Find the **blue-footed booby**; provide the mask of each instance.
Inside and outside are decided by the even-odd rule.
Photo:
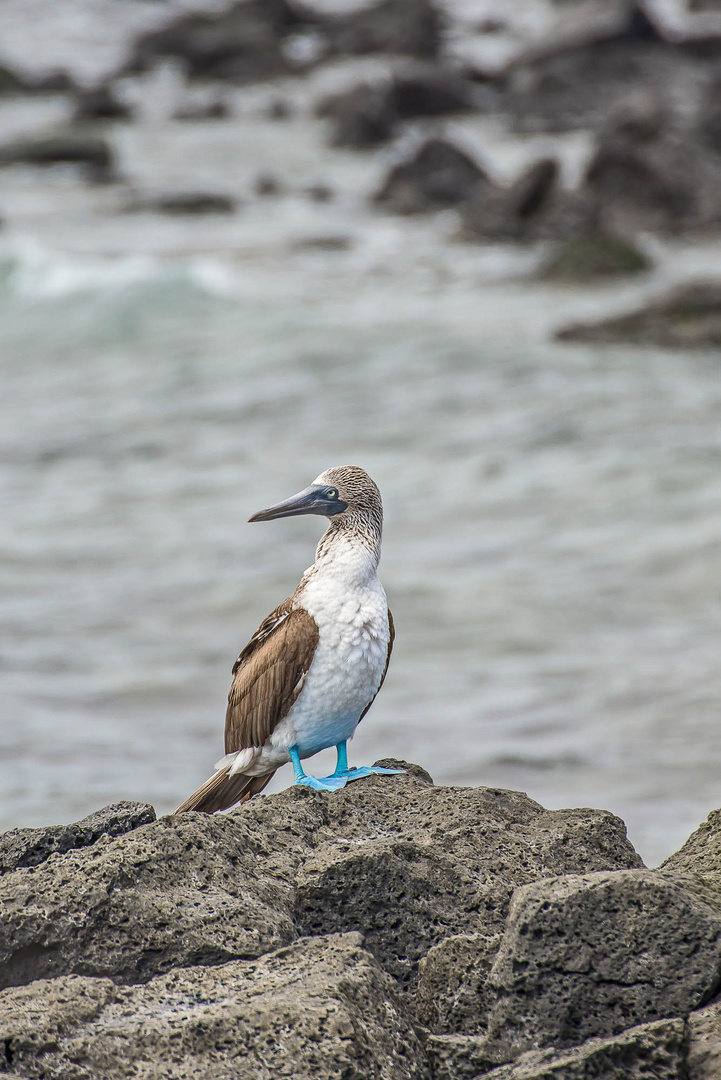
[[[192,810],[211,813],[245,801],[262,791],[280,766],[292,761],[296,784],[326,791],[337,790],[356,777],[400,771],[375,767],[348,768],[346,744],[369,709],[385,679],[394,640],[393,621],[377,571],[381,550],[383,514],[380,490],[364,470],[356,466],[338,466],[321,473],[309,487],[248,519],[252,522],[309,514],[324,515],[330,522],[317,547],[314,564],[306,570],[294,593],[264,619],[235,662],[225,724],[225,756],[215,765],[216,773],[179,807],[177,813]],[[301,761],[332,745],[337,748],[337,765],[333,775],[320,779],[305,773]]]

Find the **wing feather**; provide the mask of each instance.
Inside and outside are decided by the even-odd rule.
[[[318,627],[310,614],[303,608],[291,609],[288,600],[266,618],[241,653],[233,669],[234,678],[229,695],[225,732],[225,753],[232,753],[245,748],[263,746],[278,724],[287,714],[295,701],[314,656],[318,641]]]

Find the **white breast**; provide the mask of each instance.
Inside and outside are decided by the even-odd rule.
[[[377,693],[386,666],[389,635],[387,599],[374,568],[361,579],[349,583],[346,576],[337,572],[318,572],[309,578],[300,601],[318,625],[319,640],[315,655],[298,699],[286,718],[277,728],[270,741],[278,752],[296,744],[303,757],[352,737],[362,712]]]

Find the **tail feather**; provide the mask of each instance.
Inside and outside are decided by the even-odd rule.
[[[191,811],[210,813],[227,809],[239,802],[244,803],[263,790],[272,778],[275,770],[261,776],[249,776],[238,773],[230,775],[232,762],[222,768],[211,777],[177,808],[176,813]]]

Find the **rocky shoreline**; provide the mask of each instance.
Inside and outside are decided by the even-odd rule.
[[[403,763],[405,775],[364,780],[330,796],[294,788],[223,815],[178,814],[156,820],[151,806],[119,803],[73,826],[13,831],[0,839],[2,922],[0,933],[0,1074],[28,1080],[74,1080],[311,1077],[531,1080],[600,1077],[711,1080],[721,1068],[721,1009],[714,998],[721,986],[721,815],[716,811],[660,869],[648,871],[628,840],[623,822],[608,812],[586,809],[547,811],[524,794],[492,788],[436,788],[423,768]]]
[[[384,0],[364,5],[272,0],[208,3],[136,2],[109,21],[102,0],[90,0],[72,15],[80,28],[77,42],[57,40],[40,63],[12,49],[12,32],[0,55],[0,96],[5,100],[50,91],[68,99],[68,122],[6,141],[0,146],[0,167],[75,166],[88,183],[119,186],[122,212],[173,215],[246,214],[257,198],[284,198],[291,176],[258,174],[254,188],[240,199],[222,186],[184,189],[181,177],[174,189],[143,191],[125,175],[122,145],[115,132],[154,108],[153,72],[173,69],[174,100],[164,106],[176,122],[233,122],[241,94],[263,89],[254,106],[271,125],[302,113],[322,131],[328,154],[380,155],[384,163],[381,182],[363,197],[374,214],[449,215],[448,239],[474,244],[548,245],[544,277],[579,284],[649,271],[648,237],[698,241],[721,233],[721,18],[713,5],[700,8],[683,0],[585,0],[581,3],[532,0],[518,13],[489,1],[484,19],[459,4],[415,0]],[[500,177],[488,158],[478,123],[491,118],[510,135],[545,136],[548,145],[508,176]],[[716,345],[716,332],[700,319],[688,339],[666,335],[666,347]],[[564,136],[583,133],[588,146],[572,177],[560,148]],[[348,196],[322,181],[314,186],[320,202]],[[104,50],[87,48],[103,27]],[[617,327],[615,340],[634,340]]]

